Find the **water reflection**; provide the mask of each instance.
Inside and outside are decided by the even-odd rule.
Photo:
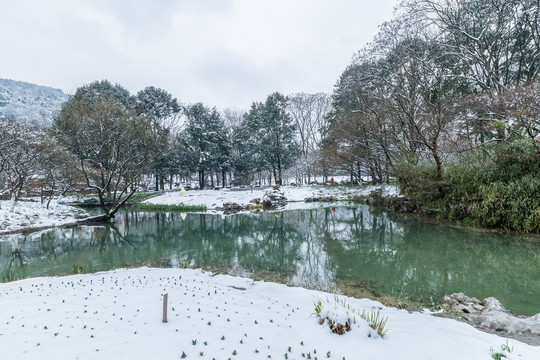
[[[88,226],[71,229],[57,229],[36,234],[4,237],[0,243],[0,270],[23,268],[28,276],[71,271],[73,264],[96,270],[105,270],[127,264],[162,259],[176,267],[185,260],[198,266],[226,267],[240,273],[274,272],[281,274],[292,284],[330,290],[337,284],[370,284],[372,290],[381,295],[391,295],[426,302],[440,300],[444,294],[460,291],[481,298],[494,295],[514,311],[524,314],[532,314],[540,311],[536,301],[540,295],[537,265],[540,259],[540,244],[513,237],[480,232],[474,232],[432,224],[390,219],[385,212],[372,212],[365,206],[349,208],[345,207],[225,216],[215,215],[154,212],[126,212],[118,215],[114,223],[104,226]]]

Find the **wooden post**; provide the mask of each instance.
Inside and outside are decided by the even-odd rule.
[[[165,293],[163,297],[163,318],[162,322],[165,323],[167,323],[167,307],[168,293]]]

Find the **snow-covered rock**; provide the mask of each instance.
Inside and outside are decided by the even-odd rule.
[[[503,331],[512,334],[517,334],[528,333],[540,335],[540,314],[529,317],[515,315],[507,309],[494,297],[489,297],[481,301],[473,297],[469,297],[462,293],[456,293],[444,296],[444,304],[452,310],[460,312],[464,318],[476,325],[495,331]]]
[[[268,189],[264,191],[264,195],[262,199],[262,202],[263,206],[268,207],[282,206],[286,204],[287,200],[286,196],[285,198],[284,192],[278,189]]]

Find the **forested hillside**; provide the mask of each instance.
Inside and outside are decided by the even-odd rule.
[[[16,117],[19,121],[42,125],[50,124],[54,115],[59,111],[61,106],[69,97],[59,89],[6,79],[0,79],[0,117]]]

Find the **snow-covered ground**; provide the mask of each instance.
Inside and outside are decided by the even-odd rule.
[[[203,190],[175,191],[151,198],[145,201],[147,203],[169,205],[176,205],[181,203],[185,205],[203,205],[210,209],[214,209],[217,207],[222,207],[224,202],[234,202],[242,205],[246,205],[253,199],[257,198],[262,199],[264,192],[264,188],[252,187],[242,189],[234,188],[230,189],[210,190]],[[379,188],[383,189],[383,195],[388,196],[399,195],[399,189],[394,185],[372,186],[354,187],[333,185],[335,186],[317,185],[307,185],[303,186],[283,186],[281,187],[288,202],[284,210],[294,209],[313,208],[321,205],[317,203],[304,203],[304,199],[311,197],[325,197],[332,196],[339,200],[346,200],[356,196],[368,195],[372,191]]]
[[[78,218],[88,215],[85,211],[66,204],[83,201],[80,197],[71,197],[54,198],[47,210],[46,203],[41,204],[40,198],[24,199],[17,202],[14,211],[10,212],[10,201],[0,201],[0,234],[20,230],[26,228],[36,228],[58,226],[73,222]],[[172,191],[146,200],[146,203],[173,205],[182,203],[186,205],[205,205],[209,211],[221,206],[226,202],[234,202],[243,205],[248,204],[250,200],[263,197],[265,188],[250,187],[241,189],[237,188],[216,190],[191,190],[180,193],[180,191]],[[384,195],[399,195],[399,190],[395,185],[354,187],[342,186],[307,185],[305,186],[283,186],[282,190],[289,201],[283,210],[314,208],[327,205],[329,203],[304,203],[304,199],[310,197],[325,197],[332,196],[339,200],[347,200],[354,196],[368,195],[373,189],[382,188]]]
[[[506,355],[508,359],[540,359],[540,348],[482,332],[462,322],[432,316],[428,313],[413,313],[383,306],[377,302],[365,299],[342,298],[350,308],[358,311],[380,309],[383,316],[388,317],[387,334],[383,339],[374,335],[368,337],[369,328],[359,319],[350,332],[340,335],[332,333],[326,324],[320,325],[315,313],[314,302],[318,300],[334,302],[332,294],[224,275],[216,275],[199,270],[138,268],[75,276],[33,278],[0,285],[0,352],[3,359],[180,359],[184,353],[187,359],[392,359],[413,360],[434,359],[471,360],[492,359],[490,349]],[[168,294],[168,323],[162,323],[162,296]],[[501,346],[508,343],[511,352],[502,351]]]
[[[38,198],[20,200],[17,202],[13,212],[10,212],[11,201],[0,201],[0,235],[3,233],[16,230],[23,228],[28,228],[52,226],[57,226],[75,221],[77,216],[83,216],[87,214],[82,210],[71,206],[60,204],[57,199],[53,199],[50,204],[48,210],[46,207],[46,201],[43,205]]]

